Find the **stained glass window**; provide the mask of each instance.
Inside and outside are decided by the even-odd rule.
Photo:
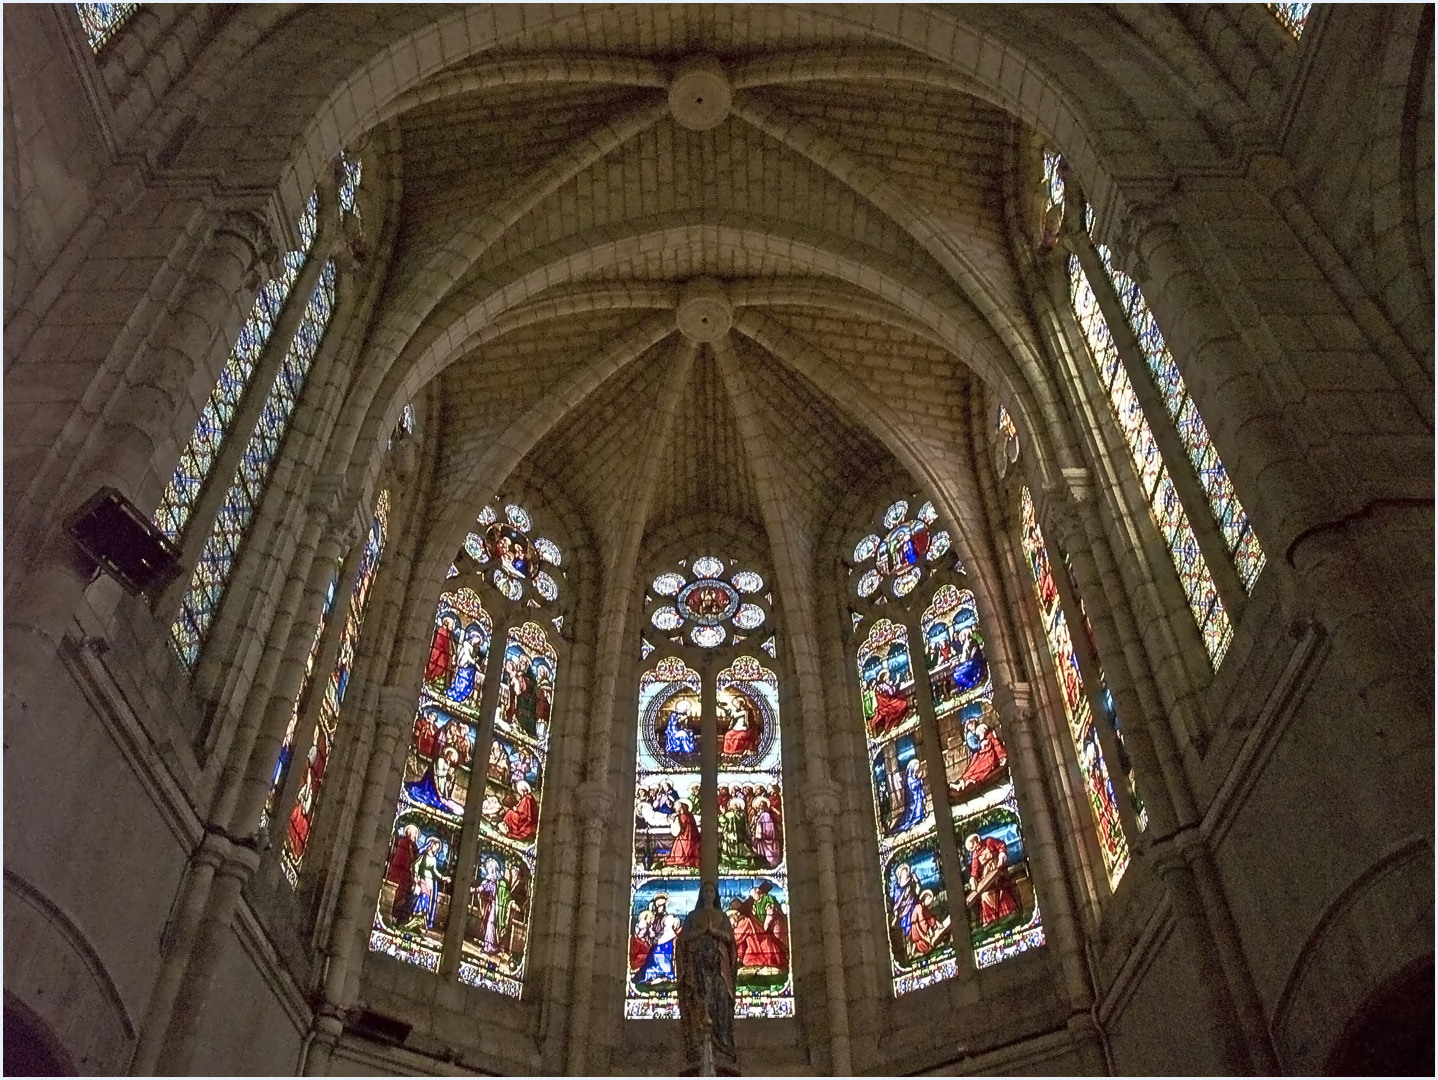
[[[888,619],[878,619],[858,647],[857,659],[880,852],[880,872],[887,906],[891,971],[895,995],[915,990],[955,975],[955,950],[948,929],[950,918],[947,886],[942,864],[908,635],[906,628]]]
[[[139,8],[139,3],[75,3],[75,7],[92,50],[97,53],[108,43],[119,29]]]
[[[924,503],[911,519],[907,500],[898,500],[881,515],[881,529],[863,537],[852,549],[850,615],[858,638],[855,652],[887,914],[891,975],[896,996],[954,976],[957,966],[955,929],[966,925],[974,966],[985,968],[1044,944],[1045,936],[1001,722],[993,705],[993,688],[973,593],[954,583],[965,572],[931,503]],[[930,768],[940,770],[952,833],[935,807]],[[956,859],[962,902],[950,898],[945,859]],[[1002,406],[995,420],[998,436],[1018,433]],[[906,587],[904,573],[918,566],[925,571]]]
[[[231,429],[237,411],[281,311],[311,249],[316,232],[318,199],[312,194],[297,227],[303,243],[300,250],[284,255],[281,272],[262,286],[206,404],[154,514],[154,524],[174,543],[180,540],[204,484]]]
[[[1271,3],[1266,5],[1295,39],[1300,39],[1312,8],[1312,3]]]
[[[1122,726],[1118,716],[1117,707],[1100,662],[1092,628],[1082,599],[1079,605],[1090,655],[1094,657],[1099,685],[1099,696],[1105,716],[1114,734],[1119,756],[1119,768],[1125,779],[1125,786],[1136,823],[1140,831],[1146,831],[1148,824],[1148,816],[1137,788],[1132,761],[1128,754]]]
[[[323,269],[253,431],[241,457],[238,471],[228,490],[205,545],[171,631],[171,640],[185,665],[192,668],[203,645],[263,492],[332,312],[335,296],[335,264],[330,260]]]
[[[938,588],[919,622],[946,781],[975,965],[980,970],[1043,944],[1045,939],[1000,718],[993,705],[993,684],[987,665],[974,594],[948,583]]]
[[[302,678],[300,689],[296,697],[272,777],[270,788],[261,816],[260,824],[262,828],[267,826],[288,775],[293,747],[293,740],[303,704],[307,697],[325,628],[329,618],[339,586],[339,576],[342,560],[337,560],[326,594],[321,613],[315,627]]]
[[[489,749],[479,820],[480,836],[459,974],[462,981],[519,998],[522,991],[533,904],[540,812],[546,771],[553,694],[558,674],[558,657],[544,630],[532,621],[509,629],[500,672],[499,700],[494,713],[494,733]]]
[[[1245,589],[1251,591],[1264,565],[1265,556],[1223,464],[1154,317],[1137,283],[1129,275],[1113,266],[1109,250],[1102,244],[1095,246],[1123,306],[1126,316],[1201,486]]]
[[[1176,491],[1094,293],[1075,255],[1069,257],[1070,294],[1074,315],[1109,398],[1109,402],[1126,443],[1154,519],[1168,547],[1193,616],[1215,670],[1222,661],[1232,638],[1232,626],[1185,510]]]
[[[371,936],[371,948],[437,972],[453,901],[453,883],[479,725],[480,707],[493,626],[475,591],[463,588],[440,597],[394,821],[388,857]]]
[[[700,888],[702,689],[704,679],[714,679],[716,745],[717,840],[719,904],[734,928],[737,957],[736,1017],[775,1018],[794,1016],[778,677],[753,656],[731,652],[766,622],[772,598],[761,575],[714,556],[700,556],[652,579],[648,600],[649,623],[677,649],[698,649],[699,671],[677,655],[663,656],[640,678],[626,1013],[633,1020],[678,1017],[673,951],[680,925],[697,901]],[[772,658],[778,653],[774,634],[760,646]],[[647,660],[655,647],[641,638],[641,650]],[[728,646],[721,658],[713,651]]]
[[[700,883],[700,782],[701,675],[680,659],[671,655],[641,676],[638,705],[638,743],[625,1016],[632,1019],[678,1018],[678,1004],[674,964],[674,943],[685,917],[696,905]]]
[[[1130,862],[1130,851],[1115,798],[1114,789],[1100,743],[1065,615],[1060,604],[1058,588],[1029,491],[1026,487],[1021,491],[1022,542],[1033,580],[1045,639],[1059,682],[1060,697],[1081,773],[1110,887],[1116,888]]]
[[[325,686],[298,796],[289,817],[280,862],[281,869],[292,888],[298,885],[298,875],[307,847],[314,814],[318,804],[335,740],[340,713],[353,667],[359,635],[385,541],[390,504],[389,491],[382,491],[378,497],[340,637],[338,653]]]
[[[522,995],[532,923],[538,845],[554,698],[561,660],[547,629],[526,616],[534,607],[558,603],[564,562],[559,546],[544,536],[532,536],[535,521],[522,506],[497,500],[482,507],[447,576],[453,587],[441,597],[436,613],[370,941],[371,950],[438,972],[454,905],[463,904],[464,929],[457,973],[460,981],[517,998]],[[464,854],[474,867],[468,890],[457,902],[455,888],[466,820],[473,822],[474,847]],[[483,761],[482,789],[469,799],[473,762]],[[488,743],[480,743],[485,714],[494,702]],[[488,669],[492,642],[504,643],[495,669]],[[550,619],[561,630],[563,614]]]
[[[788,878],[785,848],[785,810],[783,798],[778,677],[753,657],[744,655],[716,675],[718,770],[719,903],[733,925],[737,948],[736,1017],[780,1018],[794,1016],[790,947]]]
[[[1064,203],[1064,184],[1060,172],[1060,155],[1046,151],[1043,156],[1043,178],[1045,194],[1045,210],[1062,207]]]
[[[338,201],[343,212],[359,215],[357,197],[362,175],[361,159],[343,151],[339,160],[339,170]]]

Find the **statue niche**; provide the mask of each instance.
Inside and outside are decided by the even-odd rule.
[[[737,968],[737,951],[731,923],[718,906],[718,892],[716,884],[708,881],[702,885],[698,903],[686,918],[675,945],[675,962],[684,1053],[683,1075],[739,1076],[734,1038],[735,981]]]

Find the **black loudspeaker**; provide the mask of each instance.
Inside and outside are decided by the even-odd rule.
[[[129,593],[157,595],[180,574],[181,564],[179,552],[157,527],[117,490],[107,486],[97,491],[68,521],[67,531],[82,552],[118,581]]]

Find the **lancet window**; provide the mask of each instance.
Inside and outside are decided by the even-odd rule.
[[[141,6],[137,3],[75,3],[75,7],[91,49],[97,53],[109,42],[123,25]]]
[[[311,827],[327,774],[327,767],[335,744],[341,712],[353,667],[359,636],[386,539],[390,502],[389,491],[382,491],[377,500],[340,636],[338,653],[322,691],[317,721],[311,739],[297,798],[288,818],[279,866],[292,888],[297,886],[299,873],[308,845]],[[315,651],[313,646],[309,661],[313,663]]]
[[[993,687],[973,593],[964,587],[966,572],[931,502],[914,510],[901,498],[880,514],[877,529],[857,540],[848,555],[854,657],[866,739],[895,995],[932,985],[957,973],[959,949],[971,954],[974,967],[986,968],[1043,944],[1045,939],[1002,722],[993,705]],[[957,883],[962,892],[951,903],[950,883]],[[942,783],[943,798],[934,798],[934,782]]]
[[[370,949],[439,973],[446,968],[466,983],[518,998],[523,991],[533,919],[538,847],[554,702],[561,674],[566,576],[560,546],[539,533],[529,512],[519,503],[496,500],[483,507],[456,557],[436,612],[370,940]],[[457,902],[455,881],[465,883]]]
[[[333,259],[324,264],[241,452],[170,631],[171,641],[184,666],[193,667],[205,642],[258,507],[333,312],[337,272]],[[211,474],[230,438],[242,435],[234,429],[243,398],[259,389],[251,386],[277,321],[312,250],[318,229],[318,198],[312,195],[298,224],[301,249],[284,255],[282,271],[261,289],[163,496],[154,516],[155,524],[174,542],[187,530],[202,490],[219,479]],[[358,163],[343,155],[340,170],[357,186],[359,178]]]
[[[734,560],[709,555],[683,560],[654,577],[646,594],[647,625],[641,644],[637,723],[636,782],[625,1013],[634,1020],[678,1017],[674,956],[675,935],[697,901],[702,877],[714,876],[721,906],[732,924],[737,946],[736,1017],[793,1017],[794,1011],[778,675],[753,654],[758,650],[777,658],[778,638],[771,630],[773,597],[760,574]]]
[[[1135,280],[1115,266],[1107,247],[1075,234],[1073,243],[1090,246],[1100,273],[1096,281],[1087,273],[1077,250],[1068,257],[1070,306],[1139,480],[1148,508],[1169,550],[1179,580],[1213,668],[1219,667],[1232,639],[1233,623],[1189,514],[1211,514],[1219,538],[1210,554],[1231,561],[1240,588],[1250,593],[1265,563],[1265,555],[1153,314]],[[1045,154],[1046,201],[1062,205],[1064,191],[1055,154]],[[1186,507],[1171,469],[1191,470],[1195,505]],[[1186,461],[1164,459],[1153,424],[1162,425]],[[1116,340],[1104,307],[1121,320],[1132,349]],[[1092,210],[1086,210],[1087,225],[1092,229]],[[1143,399],[1153,400],[1146,413]]]

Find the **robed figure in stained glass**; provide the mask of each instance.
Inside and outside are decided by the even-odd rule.
[[[667,866],[698,869],[700,865],[700,840],[696,820],[687,802],[680,801],[677,806],[674,819],[670,827],[675,839],[670,851],[665,860]]]
[[[892,898],[896,924],[912,958],[925,954],[933,948],[935,940],[943,928],[930,911],[935,899],[927,889],[921,893],[919,881],[906,863],[896,867]]]
[[[965,901],[970,905],[979,904],[980,926],[985,927],[1020,910],[1020,903],[1014,883],[1007,867],[1008,858],[1007,847],[1001,839],[970,834],[965,844],[970,859],[969,876],[970,882]]]

